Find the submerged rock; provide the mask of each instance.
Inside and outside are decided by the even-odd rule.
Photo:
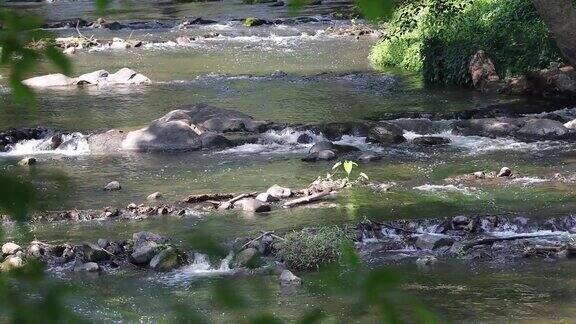
[[[28,157],[19,161],[18,164],[22,166],[26,166],[35,165],[37,162],[36,158],[32,157]]]
[[[425,250],[431,250],[446,246],[450,246],[454,243],[454,239],[449,236],[441,234],[426,233],[419,236],[416,241],[415,245],[419,248]]]
[[[379,144],[385,145],[401,143],[406,140],[403,135],[403,130],[399,127],[391,123],[385,122],[381,122],[372,126],[369,130],[367,139],[370,141],[375,142]]]
[[[419,268],[423,268],[425,269],[434,265],[438,263],[438,259],[436,257],[428,255],[429,256],[424,256],[417,259],[415,263]]]
[[[104,187],[105,192],[106,191],[116,191],[121,189],[121,186],[119,182],[117,181],[113,181],[109,183]]]
[[[179,254],[179,253],[176,249],[172,247],[168,247],[156,255],[151,259],[149,264],[150,268],[156,271],[164,272],[169,271],[173,269],[182,265],[183,261]]]
[[[301,278],[300,278],[295,275],[290,271],[286,269],[284,270],[283,270],[279,277],[279,281],[280,285],[287,286],[288,286],[297,285],[295,286],[301,285],[302,281]]]
[[[417,145],[425,146],[429,146],[444,145],[448,144],[452,141],[448,138],[436,136],[422,136],[420,137],[416,137],[412,142]]]
[[[358,161],[364,163],[380,160],[382,159],[382,156],[380,154],[370,151],[368,151],[363,153],[358,157]]]
[[[110,259],[110,254],[102,248],[100,246],[92,244],[93,243],[86,243],[82,245],[84,256],[84,260],[87,262],[100,262],[105,261]]]

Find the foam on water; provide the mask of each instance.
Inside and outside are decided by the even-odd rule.
[[[7,152],[1,152],[0,156],[17,156],[43,154],[57,154],[71,156],[89,154],[90,150],[86,136],[77,132],[69,134],[62,135],[62,144],[60,144],[58,148],[52,150],[52,143],[51,136],[41,139],[27,140],[21,141],[13,145],[9,146]]]
[[[445,185],[440,185],[426,184],[419,186],[415,187],[412,189],[423,191],[435,193],[460,193],[466,195],[472,195],[478,192],[478,189],[473,187],[469,187],[461,185],[451,185],[453,184]]]
[[[524,186],[528,186],[533,184],[544,183],[542,182],[547,182],[550,180],[537,177],[523,177],[519,178],[516,178],[511,181],[513,183],[518,183],[523,185]]]
[[[221,260],[218,268],[214,268],[205,254],[199,253],[194,253],[194,259],[192,263],[174,270],[165,274],[159,276],[158,280],[167,285],[172,286],[186,284],[195,279],[205,277],[220,276],[232,274],[235,270],[230,269],[230,263],[233,257],[232,253],[228,254],[228,256]]]

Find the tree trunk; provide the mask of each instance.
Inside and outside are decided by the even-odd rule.
[[[569,64],[576,68],[576,9],[574,8],[572,0],[533,0],[535,6],[541,18],[547,26],[556,42],[562,54]]]

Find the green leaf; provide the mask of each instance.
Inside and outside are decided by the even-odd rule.
[[[352,171],[354,164],[354,162],[350,161],[346,161],[343,163],[343,167],[348,176],[349,176]]]
[[[391,17],[394,8],[392,0],[358,0],[358,6],[360,10],[366,19],[373,21],[378,21],[387,19]]]
[[[33,188],[28,184],[22,182],[13,177],[1,174],[0,175],[0,211],[3,211],[7,213],[16,221],[25,221],[28,213],[32,206],[32,204],[35,198],[35,193]]]
[[[70,61],[64,54],[54,47],[50,46],[45,49],[45,55],[63,74],[70,75],[72,74],[72,66]]]

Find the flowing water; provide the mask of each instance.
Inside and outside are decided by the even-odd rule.
[[[193,193],[258,191],[275,184],[299,188],[330,170],[332,162],[308,164],[300,161],[310,146],[296,143],[298,134],[289,130],[270,132],[266,141],[218,151],[100,155],[89,152],[84,136],[113,128],[131,130],[184,105],[204,102],[219,107],[236,109],[260,119],[295,124],[372,119],[397,113],[415,112],[442,113],[465,110],[507,99],[484,95],[462,88],[428,88],[415,76],[398,71],[376,72],[370,67],[367,57],[375,37],[329,36],[324,30],[331,26],[348,26],[351,22],[320,19],[333,9],[350,4],[334,2],[304,8],[298,15],[320,17],[316,22],[246,28],[233,19],[254,16],[270,19],[289,17],[289,9],[229,2],[179,4],[141,1],[127,8],[117,6],[107,20],[176,20],[189,15],[218,20],[217,24],[195,26],[184,31],[171,28],[132,31],[82,30],[101,38],[122,37],[154,41],[140,49],[118,50],[107,48],[79,52],[72,58],[76,75],[102,68],[112,72],[127,65],[154,80],[151,85],[117,89],[103,88],[81,88],[38,91],[36,108],[11,104],[8,90],[1,93],[0,128],[43,125],[66,132],[74,144],[63,150],[50,150],[42,140],[22,142],[0,156],[0,168],[33,183],[38,190],[39,207],[46,210],[87,209],[141,202],[152,192],[161,191],[166,201],[180,200]],[[458,215],[514,214],[538,218],[570,215],[576,206],[573,184],[552,181],[556,172],[568,176],[576,174],[576,146],[560,142],[523,143],[510,139],[455,136],[448,133],[448,121],[440,122],[438,133],[453,140],[449,146],[425,149],[408,143],[381,149],[356,136],[342,139],[365,150],[377,150],[384,156],[382,160],[359,166],[372,180],[397,183],[391,192],[381,194],[365,188],[350,189],[324,208],[279,210],[264,214],[215,213],[192,217],[119,222],[84,222],[31,225],[34,235],[42,241],[57,242],[124,238],[139,230],[150,230],[182,242],[199,230],[223,240],[270,230],[280,233],[311,226],[356,223],[366,218],[379,220],[448,217]],[[406,278],[403,287],[427,305],[443,319],[450,322],[569,321],[574,316],[573,262],[495,266],[447,263],[424,273],[411,264],[392,266]],[[214,308],[208,287],[211,276],[230,271],[218,261],[197,256],[193,264],[167,274],[127,271],[96,276],[64,275],[55,268],[52,274],[80,288],[69,303],[77,313],[97,321],[157,322],[167,319],[176,301],[210,316],[216,321],[232,321],[232,315]],[[307,288],[306,282],[314,281],[316,274],[303,274],[304,286],[295,291],[280,290],[274,277],[236,279],[237,289],[252,296],[250,305],[289,320],[314,307],[327,308],[330,320],[348,322],[352,317],[346,297],[324,295]],[[59,1],[52,4],[18,5],[56,20],[80,17],[97,18],[90,1]],[[444,178],[482,170],[497,170],[505,165],[523,175],[509,184],[446,184]],[[173,43],[178,35],[199,35],[215,31],[221,35],[184,46]],[[21,157],[34,155],[40,163],[26,169],[16,164]],[[112,179],[122,182],[123,190],[112,193],[101,190]],[[269,295],[253,294],[251,282],[260,280],[258,284],[270,288]],[[60,36],[75,35],[75,29],[55,30]],[[408,140],[422,135],[407,131]]]

